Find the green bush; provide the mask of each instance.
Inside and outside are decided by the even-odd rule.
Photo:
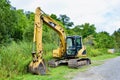
[[[88,46],[87,47],[87,55],[91,57],[94,57],[106,54],[108,54],[107,49],[97,49],[99,48],[95,49],[94,47]]]

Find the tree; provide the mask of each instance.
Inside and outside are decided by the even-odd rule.
[[[14,6],[13,8],[10,4],[9,0],[1,0],[0,5],[0,23],[1,21],[0,28],[0,44],[6,43],[12,41],[12,40],[16,41],[23,40],[23,34],[26,27],[31,26],[32,21],[31,23],[28,17],[30,16],[26,16],[23,10],[16,10]],[[34,24],[33,22],[32,26]]]
[[[27,41],[32,41],[33,40],[33,36],[34,32],[33,34],[34,30],[34,18],[35,14],[32,12],[30,12],[26,14],[27,18],[27,24],[28,24],[23,31],[23,39]]]
[[[13,34],[14,29],[16,21],[16,15],[12,9],[11,11],[11,6],[9,0],[1,0],[0,5],[0,23],[1,21],[0,26],[0,43],[8,42],[12,40],[12,37],[11,37]]]
[[[113,33],[113,37],[115,38],[116,45],[119,49],[120,47],[120,27],[118,30]]]
[[[29,21],[27,16],[25,15],[24,10],[20,9],[18,10],[16,10],[17,20],[16,19],[17,22],[15,28],[17,30],[13,31],[16,33],[13,35],[13,38],[16,40],[14,41],[18,40],[22,40],[23,39],[23,35],[25,28],[27,28],[29,25]]]
[[[104,31],[105,32],[100,32],[96,35],[95,39],[96,43],[96,47],[99,48],[114,48],[115,44],[114,38],[113,37],[108,34],[110,33],[108,33]]]
[[[60,15],[60,17],[58,19],[62,22],[65,27],[66,25],[66,28],[69,28],[73,26],[75,24],[72,22],[70,22],[70,18],[68,16],[64,15]]]
[[[76,25],[75,28],[72,29],[80,35],[82,35],[83,31],[83,28],[85,28],[81,25]],[[78,32],[78,30],[79,30],[79,31]]]
[[[75,28],[73,29],[76,33],[80,35],[84,38],[85,38],[90,35],[94,35],[96,32],[95,31],[96,29],[94,25],[92,24],[91,26],[89,23],[85,23],[85,24],[75,26]]]
[[[55,14],[51,14],[50,17],[51,17],[55,20],[59,21],[56,15]]]

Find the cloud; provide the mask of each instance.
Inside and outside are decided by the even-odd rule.
[[[12,5],[17,6],[15,7],[22,9],[20,8],[31,11],[35,11],[35,8],[39,6],[41,7],[44,12],[45,10],[45,12],[50,14],[52,13],[57,14],[58,17],[61,14],[65,14],[71,18],[71,22],[72,21],[76,24],[74,25],[82,24],[86,22],[88,22],[92,24],[96,24],[95,25],[97,28],[98,33],[100,31],[106,31],[112,34],[114,31],[112,30],[115,30],[119,28],[120,28],[119,21],[120,23],[120,14],[119,16],[120,11],[119,8],[120,10],[119,4],[120,6],[120,0],[70,0],[72,1],[68,0],[23,0],[25,1],[21,0],[10,0],[12,3]]]

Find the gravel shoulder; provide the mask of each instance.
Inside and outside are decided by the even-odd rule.
[[[84,72],[80,72],[75,75],[72,79],[73,80],[120,80],[120,57],[118,57],[111,59],[107,60],[101,65],[90,68],[86,71]]]

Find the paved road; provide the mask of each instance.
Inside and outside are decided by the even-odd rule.
[[[115,58],[105,61],[105,63],[101,65],[94,67],[85,72],[81,72],[76,75],[72,80],[120,80],[120,57],[116,57],[118,58]]]

